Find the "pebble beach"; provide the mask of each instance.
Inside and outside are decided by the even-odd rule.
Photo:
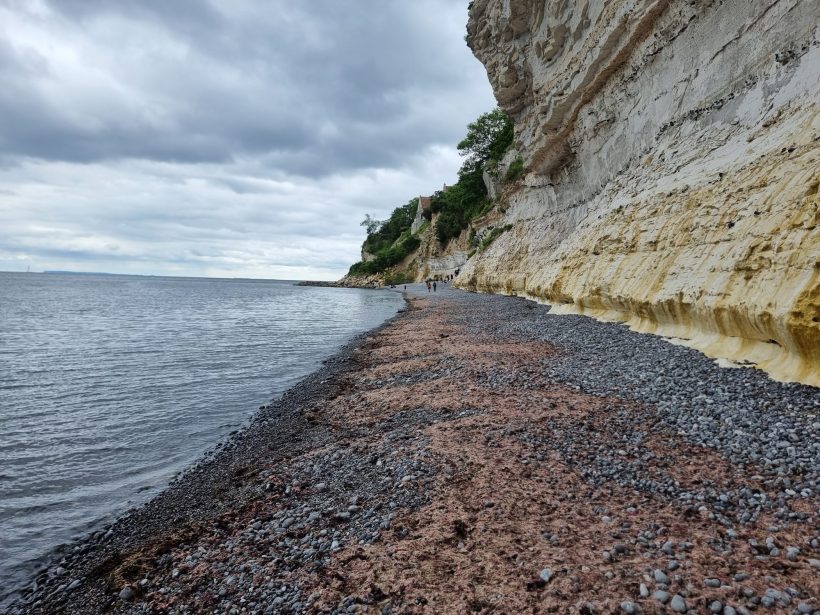
[[[259,409],[252,422],[188,470],[152,501],[91,536],[62,550],[11,609],[11,613],[418,613],[820,613],[820,389],[775,381],[756,369],[726,369],[694,350],[586,317],[551,315],[548,307],[518,298],[467,293],[440,283],[435,294],[416,283],[406,287],[407,308],[383,326],[357,338],[281,398]]]

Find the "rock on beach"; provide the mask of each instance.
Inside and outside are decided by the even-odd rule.
[[[552,315],[548,308],[515,298],[470,294],[443,287],[432,297],[408,288],[409,308],[388,324],[356,340],[309,378],[259,412],[252,423],[143,508],[135,510],[66,556],[11,613],[207,612],[318,613],[558,612],[572,604],[585,613],[720,612],[808,612],[818,608],[820,552],[816,527],[820,401],[814,388],[774,382],[758,371],[722,368],[693,350],[583,317]]]

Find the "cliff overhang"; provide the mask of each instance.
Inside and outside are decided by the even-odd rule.
[[[757,365],[777,378],[820,385],[820,40],[820,5],[809,0],[727,2],[659,0],[476,0],[469,11],[468,44],[485,67],[500,106],[515,120],[516,148],[524,159],[526,174],[517,187],[502,195],[504,216],[498,223],[512,228],[466,264],[456,284],[475,290],[518,294],[553,304],[554,310],[628,322],[635,329],[671,336],[710,354]]]

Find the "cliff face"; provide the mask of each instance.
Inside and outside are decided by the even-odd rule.
[[[529,296],[552,303],[559,310],[627,321],[633,328],[680,338],[712,355],[752,361],[776,377],[820,385],[820,40],[820,4],[813,0],[676,1],[671,0],[475,0],[470,9],[469,45],[485,66],[499,103],[515,120],[516,147],[525,160],[525,179],[501,196],[505,213],[500,223],[513,227],[465,265],[457,283],[464,287]]]
[[[435,223],[438,215],[434,215],[432,222],[420,236],[421,244],[415,253],[409,256],[407,260],[403,265],[404,269],[410,273],[415,282],[421,282],[431,278],[444,278],[463,266],[467,260],[470,248],[468,240],[468,230],[463,231],[460,236],[450,241],[446,246],[442,247],[435,235]]]
[[[443,279],[463,267],[471,249],[469,238],[469,228],[464,230],[459,236],[452,239],[443,247],[435,234],[435,227],[439,214],[433,214],[430,223],[420,215],[421,209],[412,223],[411,230],[419,242],[418,247],[407,255],[402,261],[382,272],[369,275],[346,275],[338,281],[339,286],[354,287],[377,287],[392,283],[401,284],[405,279],[409,282],[422,282],[428,279]],[[362,260],[373,260],[375,256],[362,250]],[[398,279],[402,282],[392,282]]]

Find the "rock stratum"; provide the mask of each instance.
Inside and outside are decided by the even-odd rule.
[[[475,0],[469,9],[468,44],[486,69],[499,104],[515,121],[515,147],[525,162],[525,177],[500,195],[501,224],[513,226],[465,265],[456,283],[464,288],[525,296],[553,304],[555,310],[625,321],[634,329],[679,338],[711,355],[754,363],[779,379],[820,385],[820,141],[820,4],[812,0],[685,1],[667,0]]]

